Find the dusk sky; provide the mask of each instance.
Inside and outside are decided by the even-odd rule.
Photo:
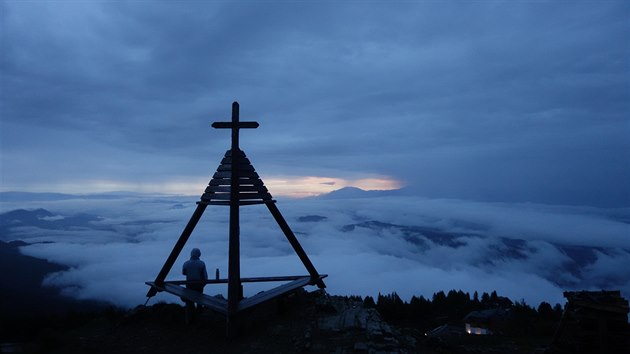
[[[404,187],[414,195],[488,201],[527,202],[615,207],[630,206],[630,2],[624,1],[428,1],[310,2],[268,1],[168,2],[128,1],[0,1],[0,191],[33,191],[83,193],[126,190],[138,192],[200,194],[229,146],[229,132],[210,128],[211,122],[229,120],[232,101],[240,101],[242,120],[258,120],[260,128],[241,132],[241,144],[273,195],[309,196],[352,185],[365,189],[392,189]]]

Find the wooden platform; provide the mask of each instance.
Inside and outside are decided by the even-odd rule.
[[[227,315],[227,300],[209,296],[179,285],[165,283],[163,286],[159,286],[153,282],[146,282],[146,284],[160,291],[164,291],[178,296],[184,300],[191,301],[205,306],[224,315]]]
[[[266,291],[261,292],[251,297],[240,300],[238,304],[238,312],[245,310],[270,300],[284,294],[289,293],[307,285],[315,285],[328,275],[322,274],[314,279],[310,276],[288,276],[264,277],[242,278],[240,282],[267,282],[290,281],[287,283]],[[153,282],[146,282],[146,284],[159,291],[164,291],[180,297],[182,300],[194,302],[205,306],[223,315],[227,315],[227,300],[207,295],[184,287],[184,285],[193,282],[183,281],[165,281],[161,286]],[[209,280],[193,283],[204,284],[216,284],[227,283],[228,279],[209,279]]]

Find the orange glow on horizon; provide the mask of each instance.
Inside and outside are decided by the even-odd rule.
[[[304,177],[292,176],[290,177],[284,177],[268,178],[264,180],[267,187],[272,194],[275,195],[295,198],[312,197],[328,193],[346,187],[356,187],[365,190],[388,190],[399,189],[402,185],[399,181],[388,178],[369,178],[352,180],[348,179],[310,176]]]
[[[16,188],[15,190],[35,192],[51,192],[77,194],[84,194],[114,192],[120,192],[125,191],[130,192],[179,195],[201,195],[210,180],[205,178],[181,178],[158,182],[136,182],[109,180],[93,180],[69,182],[39,186],[32,185],[27,188]],[[312,197],[328,193],[346,187],[355,187],[365,190],[390,190],[402,188],[401,182],[387,177],[377,178],[349,179],[311,176],[283,176],[277,177],[261,178],[273,196],[296,198]]]

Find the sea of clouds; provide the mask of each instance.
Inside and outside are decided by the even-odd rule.
[[[630,297],[630,235],[629,210],[525,204],[487,203],[468,201],[396,196],[373,196],[366,198],[329,198],[279,199],[277,205],[319,272],[330,275],[325,280],[330,294],[373,296],[396,291],[406,301],[413,295],[429,296],[440,290],[460,289],[467,292],[489,292],[496,290],[499,294],[534,305],[541,302],[564,303],[562,292],[566,290],[621,289],[626,297]],[[196,207],[196,197],[122,195],[108,198],[72,198],[38,201],[0,201],[1,213],[20,208],[31,210],[43,208],[51,212],[50,220],[61,220],[83,213],[99,217],[86,223],[55,228],[17,224],[1,237],[6,241],[20,239],[31,244],[20,248],[22,253],[69,266],[68,270],[50,274],[43,285],[60,287],[63,294],[77,298],[105,300],[125,307],[133,307],[144,302],[148,286],[143,283],[154,279]],[[266,207],[258,205],[241,207],[241,277],[308,274]],[[183,279],[181,268],[193,247],[200,248],[210,276],[219,268],[222,278],[227,274],[229,211],[227,207],[209,206],[170,273],[168,279]],[[417,243],[407,237],[400,227],[371,228],[366,226],[373,221],[396,226],[428,228],[457,235],[457,247],[431,242]],[[567,268],[571,261],[569,255],[558,248],[557,244],[593,247],[592,260],[581,266],[578,273]],[[245,284],[245,296],[252,295],[277,284]],[[505,239],[523,240],[516,257],[506,246]],[[208,285],[204,291],[209,294],[226,293],[226,285]],[[161,292],[155,301],[180,302],[179,298]]]

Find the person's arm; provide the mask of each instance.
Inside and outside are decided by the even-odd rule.
[[[202,274],[203,280],[207,280],[208,278],[206,267],[204,262],[203,264],[202,270]]]
[[[185,262],[182,268],[182,273],[183,275],[187,275],[186,264]]]

